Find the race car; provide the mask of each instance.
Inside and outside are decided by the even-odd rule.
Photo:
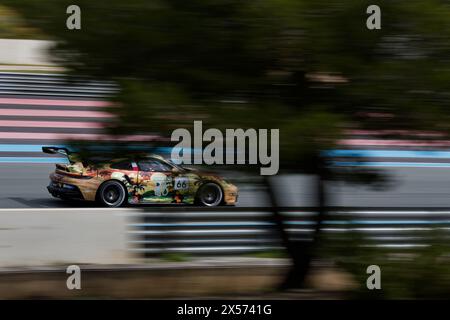
[[[67,148],[55,147],[43,147],[42,152],[50,154],[61,154],[66,156],[69,161],[69,164],[57,164],[54,172],[50,174],[50,183],[47,188],[52,196],[63,199],[77,199],[91,201],[96,201],[107,207],[117,207],[127,204],[195,204],[205,206],[235,205],[238,198],[238,191],[237,187],[217,175],[179,166],[158,155],[131,155],[122,158],[112,159],[98,157],[84,160],[76,153],[70,153]]]

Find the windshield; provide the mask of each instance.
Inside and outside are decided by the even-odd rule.
[[[166,159],[167,162],[174,167],[180,170],[181,171],[185,171],[185,169],[180,165],[175,164],[172,160],[168,159]]]

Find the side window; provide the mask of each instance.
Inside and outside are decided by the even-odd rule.
[[[128,161],[120,161],[122,162],[117,162],[112,164],[111,167],[113,169],[125,170],[129,170],[129,171],[133,170],[132,167],[131,163]]]
[[[167,172],[171,171],[172,167],[169,165],[163,162],[156,159],[147,159],[149,160],[145,160],[139,161],[138,166],[139,164],[139,168],[141,171],[152,172]]]

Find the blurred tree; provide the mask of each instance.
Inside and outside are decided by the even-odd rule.
[[[23,18],[13,10],[0,4],[0,38],[10,38],[15,39],[19,38],[28,39],[41,39],[45,38],[44,34],[37,29],[31,27],[27,25]]]
[[[446,233],[440,224],[436,223],[435,225],[430,225],[430,229],[422,233],[422,237],[417,237],[409,248],[381,245],[377,241],[361,232],[353,231],[344,235],[337,233],[326,235],[327,246],[322,246],[317,254],[328,259],[332,259],[336,266],[352,275],[355,281],[355,285],[350,292],[351,298],[370,299],[448,299],[450,295],[450,287],[449,250]],[[382,290],[367,290],[366,281],[369,275],[365,272],[369,264],[381,266]]]
[[[237,127],[280,128],[282,170],[316,174],[318,210],[315,241],[318,237],[327,206],[325,181],[337,178],[359,182],[373,182],[375,175],[370,171],[356,172],[356,168],[348,168],[344,171],[331,170],[321,151],[336,146],[345,128],[430,129],[448,132],[450,71],[449,57],[450,41],[450,8],[446,1],[377,1],[382,11],[382,30],[366,29],[366,8],[373,2],[364,0],[329,1],[317,0],[217,0],[213,1],[191,0],[76,1],[82,12],[82,30],[72,31],[65,28],[65,9],[71,2],[56,0],[37,1],[29,0],[4,0],[6,4],[16,9],[27,18],[30,25],[38,27],[58,41],[54,58],[74,72],[113,80],[121,84],[122,90],[116,98],[122,107],[113,109],[122,120],[114,132],[140,133],[149,131],[169,135],[172,128],[192,126],[192,120],[204,120],[204,127],[231,128]],[[310,243],[291,242],[283,227],[281,215],[275,210],[275,217],[295,266],[283,287],[295,287],[303,285],[317,241]],[[271,196],[277,209],[275,190],[271,189]]]

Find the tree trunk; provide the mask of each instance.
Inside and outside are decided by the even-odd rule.
[[[320,239],[322,222],[324,221],[327,209],[326,200],[325,182],[327,177],[326,170],[319,161],[318,163],[315,188],[316,192],[317,214],[315,217],[315,227],[312,236],[312,241],[307,241],[291,240],[283,222],[284,219],[279,210],[280,207],[270,179],[266,177],[265,180],[269,195],[272,204],[273,218],[279,232],[283,244],[292,261],[292,266],[283,282],[279,285],[281,290],[296,289],[304,288],[306,277],[307,277],[314,254]]]

